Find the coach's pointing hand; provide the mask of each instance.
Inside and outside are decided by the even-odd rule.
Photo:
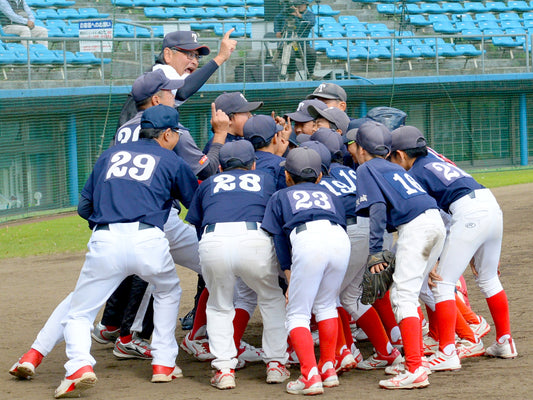
[[[225,33],[220,45],[219,53],[214,58],[215,62],[220,66],[229,59],[232,53],[235,49],[237,44],[236,40],[230,38],[231,33],[235,32],[235,28],[232,28]]]

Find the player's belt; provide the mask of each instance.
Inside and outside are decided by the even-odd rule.
[[[245,223],[244,221],[247,230],[258,230],[258,223],[256,222],[252,222],[246,221]],[[205,233],[210,233],[214,232],[217,224],[215,223],[216,224],[211,224],[207,225],[205,229]]]
[[[295,229],[295,233],[297,234],[307,230],[308,229],[306,223],[302,223],[294,228]],[[331,225],[336,226],[334,225],[338,225],[335,222],[331,221],[329,221]]]
[[[140,222],[139,223],[138,230],[152,229],[155,226]],[[94,230],[94,231],[105,230],[110,230],[109,228],[109,224],[98,224]]]
[[[357,224],[357,217],[348,217],[346,220],[347,225],[353,225]]]

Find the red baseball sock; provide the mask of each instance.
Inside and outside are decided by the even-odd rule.
[[[290,341],[295,351],[300,363],[300,369],[301,373],[306,379],[309,378],[309,373],[313,368],[317,368],[316,358],[315,357],[313,340],[309,329],[302,327],[293,328],[289,333]]]
[[[41,353],[33,348],[31,348],[28,352],[23,355],[19,361],[19,363],[29,362],[35,366],[33,367],[38,367],[42,361],[44,357]]]
[[[127,343],[131,342],[132,338],[132,334],[131,334],[124,336],[120,336],[120,341],[123,343]]]
[[[377,312],[374,308],[369,308],[356,322],[359,327],[363,330],[376,350],[377,351],[382,354],[385,355],[389,354],[387,347],[389,339]]]
[[[465,339],[473,343],[477,342],[477,340],[474,333],[465,319],[457,307],[456,312],[456,316],[455,331],[461,339]]]
[[[341,355],[343,351],[347,348],[346,340],[345,339],[343,327],[343,323],[340,317],[339,317],[335,320],[337,320],[337,326],[338,324],[337,332],[337,336],[335,350],[335,354],[339,356]],[[319,333],[320,335],[320,330]]]
[[[208,288],[204,288],[199,298],[197,306],[194,320],[192,329],[189,334],[192,339],[197,339],[196,335],[199,329],[203,327],[207,324],[206,315],[206,304],[208,299],[209,293],[207,289]]]
[[[344,336],[345,343],[348,349],[351,349],[352,344],[354,343],[350,326],[350,323],[351,317],[347,311],[342,307],[338,307],[337,309],[339,316],[340,319],[342,323],[342,328]]]
[[[240,342],[250,318],[249,314],[246,310],[237,308],[235,310],[235,315],[233,320],[234,334],[233,336],[234,338],[236,349],[238,350],[240,346]]]
[[[382,299],[376,300],[373,305],[376,310],[377,311],[389,338],[389,339],[393,339],[390,337],[392,329],[399,325],[398,324],[393,313],[388,290],[386,294]]]
[[[339,318],[332,318],[324,320],[318,322],[318,327],[320,343],[319,345],[320,349],[320,360],[318,365],[320,372],[322,367],[326,362],[332,362],[333,367],[335,364],[335,353],[338,335],[339,327]]]
[[[442,351],[449,345],[455,345],[455,325],[457,313],[455,302],[455,300],[446,300],[436,304],[435,309],[435,315],[438,326],[439,342],[439,350]]]
[[[421,364],[420,340],[421,332],[421,327],[419,317],[406,317],[399,324],[402,337],[405,356],[405,363],[406,367],[410,372],[414,372]]]
[[[456,294],[455,296],[457,307],[461,313],[468,324],[477,324],[480,322],[478,317],[476,313],[469,307],[466,304],[461,298],[461,297]]]
[[[428,316],[429,330],[428,335],[434,339],[434,340],[439,341],[438,325],[435,312],[432,310],[426,305],[426,311]]]
[[[510,318],[509,313],[508,300],[504,289],[498,293],[486,299],[490,312],[496,328],[496,339],[500,339],[503,335],[511,335],[510,324]]]

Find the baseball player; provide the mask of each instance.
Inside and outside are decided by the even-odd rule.
[[[355,208],[356,190],[356,171],[342,164],[343,160],[341,148],[343,141],[337,133],[330,129],[320,128],[311,137],[326,145],[330,152],[331,162],[328,176],[324,177],[320,183],[343,201],[346,211],[346,218],[347,232],[350,239],[351,247],[349,266],[341,286],[339,315],[346,311],[364,331],[375,348],[375,353],[362,362],[359,350],[354,346],[349,324],[350,318],[341,318],[343,330],[347,333],[343,336],[347,346],[351,347],[354,359],[360,358],[356,365],[358,369],[367,370],[386,367],[403,361],[401,354],[390,342],[379,316],[373,307],[360,302],[362,278],[368,255],[368,243],[369,229],[368,218],[356,216]],[[387,234],[385,247],[390,247],[393,238]],[[347,368],[342,365],[344,357],[341,357],[339,368]]]
[[[207,330],[211,352],[216,358],[210,363],[216,371],[210,383],[220,389],[230,389],[235,387],[234,371],[237,365],[237,350],[233,338],[234,296],[233,289],[239,276],[256,294],[264,325],[263,338],[264,361],[267,365],[267,383],[281,383],[291,375],[285,367],[287,360],[287,335],[284,327],[285,313],[285,303],[283,294],[278,284],[278,267],[271,238],[259,227],[268,200],[275,191],[275,181],[269,173],[255,170],[255,154],[253,146],[246,140],[225,143],[220,153],[223,172],[202,182],[192,202],[186,219],[201,231],[200,252],[202,271],[209,293],[207,304]]]
[[[277,255],[288,281],[288,296],[286,327],[300,363],[301,376],[297,380],[287,383],[287,392],[293,394],[323,394],[323,387],[337,387],[339,383],[335,368],[335,349],[338,329],[336,303],[339,290],[348,262],[350,249],[349,240],[345,230],[345,211],[342,202],[325,188],[317,184],[322,176],[320,155],[307,147],[300,147],[290,150],[284,164],[286,172],[287,187],[275,193],[268,202],[263,222],[261,227],[273,235]],[[320,359],[317,365],[314,351],[314,345],[310,330],[311,313],[315,314],[320,336]]]
[[[188,206],[197,186],[196,178],[188,166],[171,151],[179,139],[177,111],[171,107],[161,105],[151,108],[144,113],[141,123],[140,141],[106,150],[99,158],[81,194],[78,213],[88,221],[93,233],[88,244],[89,251],[71,299],[68,313],[62,321],[68,361],[65,365],[66,376],[56,390],[55,398],[72,397],[93,386],[97,380],[93,370],[95,360],[90,354],[90,333],[95,316],[105,300],[126,276],[136,274],[154,285],[154,322],[156,327],[152,343],[153,361],[153,382],[164,382],[182,376],[182,372],[175,364],[178,348],[174,334],[181,290],[167,241],[164,236],[163,225],[167,218],[173,199],[178,199]]]
[[[276,182],[276,187],[278,190],[286,187],[284,168],[279,165],[285,159],[281,156],[285,153],[288,146],[288,141],[283,138],[282,133],[284,127],[277,124],[271,116],[261,115],[256,115],[247,120],[243,127],[243,132],[244,138],[252,143],[255,150],[256,162],[256,169],[265,171],[271,174]]]
[[[313,92],[314,93],[308,95],[305,99],[315,99],[319,100],[324,103],[328,107],[335,107],[343,111],[346,111],[347,105],[347,95],[344,89],[340,86],[336,84],[332,83],[328,83],[324,82],[319,85]]]
[[[284,117],[289,118],[294,122],[294,131],[296,136],[303,134],[308,135],[309,137],[313,134],[316,129],[315,118],[309,114],[308,109],[309,106],[312,105],[317,109],[323,109],[327,108],[326,104],[316,99],[311,99],[309,100],[305,100],[299,103],[297,108],[295,112],[286,114]]]
[[[445,235],[445,228],[434,199],[427,194],[417,182],[400,167],[384,159],[390,153],[391,134],[388,128],[382,124],[370,120],[359,127],[355,137],[356,156],[359,166],[357,172],[357,193],[356,208],[357,216],[369,217],[370,232],[369,239],[369,254],[375,254],[383,250],[383,234],[387,225],[398,229],[398,239],[396,245],[396,266],[390,295],[392,306],[402,334],[405,356],[405,371],[389,379],[380,381],[379,386],[388,389],[405,389],[425,387],[429,385],[427,370],[422,364],[421,343],[421,323],[418,312],[418,298],[425,278],[436,262],[443,246]],[[387,266],[382,263],[371,267],[370,272],[377,273]]]
[[[498,275],[498,265],[501,249],[503,218],[498,203],[490,191],[478,183],[468,174],[456,167],[427,155],[426,140],[418,129],[412,126],[404,126],[393,131],[391,161],[405,168],[436,201],[441,209],[451,214],[451,223],[442,254],[435,270],[438,277],[432,290],[436,301],[435,311],[439,335],[439,349],[429,360],[431,371],[460,369],[461,365],[455,346],[455,321],[456,317],[455,286],[473,256],[477,284],[485,297],[496,326],[496,342],[486,350],[488,356],[507,358],[514,358],[518,355],[511,333],[507,297]],[[477,344],[482,348],[480,339]]]

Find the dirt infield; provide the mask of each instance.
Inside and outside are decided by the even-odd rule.
[[[531,399],[533,360],[529,347],[533,347],[533,297],[529,291],[532,287],[530,260],[532,249],[530,212],[533,208],[533,183],[493,189],[504,212],[504,241],[501,262],[501,278],[509,299],[511,315],[511,324],[519,355],[514,361],[480,357],[464,361],[461,371],[435,373],[430,376],[431,385],[427,389],[410,391],[386,391],[378,387],[378,380],[384,377],[383,371],[352,371],[341,376],[341,387],[326,390],[323,398],[336,399],[356,398],[407,399]],[[82,253],[49,257],[35,257],[0,260],[2,283],[0,294],[1,325],[6,334],[0,343],[1,360],[0,365],[0,399],[16,399],[37,400],[51,398],[64,373],[63,364],[66,360],[63,344],[59,345],[43,362],[32,381],[19,381],[10,376],[7,371],[20,355],[28,349],[37,333],[55,306],[73,289],[84,258]],[[118,399],[250,399],[295,398],[284,391],[284,385],[266,385],[263,364],[252,364],[237,373],[237,388],[229,391],[219,391],[209,386],[210,364],[195,361],[182,350],[176,363],[184,370],[184,377],[167,384],[150,384],[151,371],[150,362],[138,360],[119,361],[111,353],[111,347],[94,344],[91,350],[97,361],[95,369],[99,381],[95,388],[86,392],[82,398],[113,400]],[[196,277],[191,271],[179,268],[178,272],[182,281],[183,294],[180,312],[181,317],[191,308],[196,285]],[[471,274],[468,270],[465,275],[473,308],[492,324],[492,320],[486,304],[473,282]],[[255,345],[260,345],[260,320],[256,313],[243,339]],[[493,342],[495,334],[494,329],[483,339],[487,347]],[[366,358],[372,350],[368,343],[361,343],[360,348]],[[185,332],[178,328],[177,333],[178,341],[183,338]],[[299,372],[293,368],[291,375],[295,379]]]

